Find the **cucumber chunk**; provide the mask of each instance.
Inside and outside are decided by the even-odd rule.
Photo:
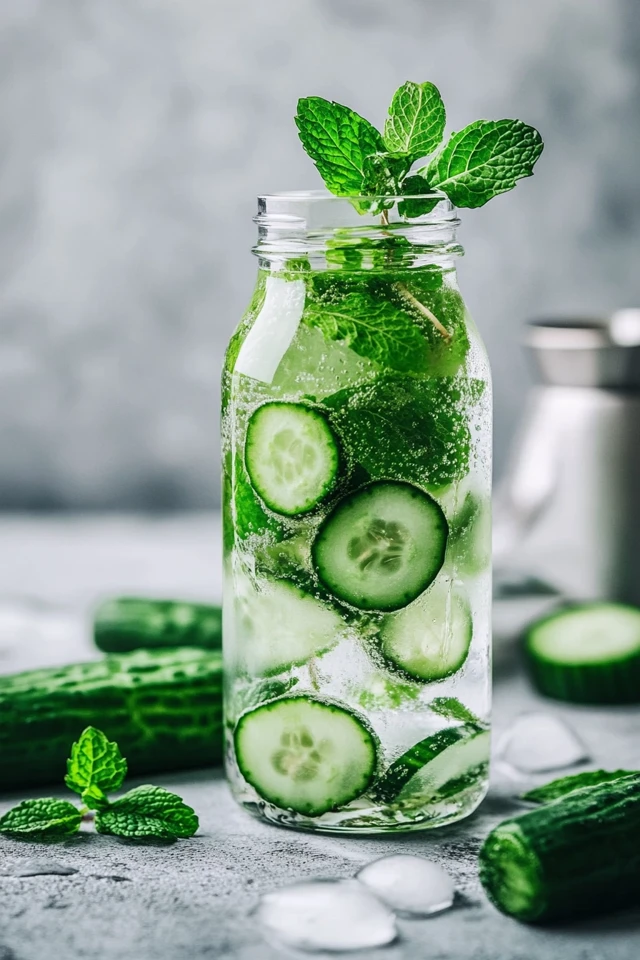
[[[451,785],[455,784],[461,791],[467,783],[477,778],[478,772],[488,764],[490,752],[490,733],[478,723],[470,723],[444,729],[418,742],[391,764],[376,784],[372,794],[375,799],[383,803],[390,803],[406,794],[418,794],[425,800],[441,793],[452,795]]]
[[[289,581],[264,579],[254,582],[247,577],[240,576],[235,580],[233,617],[235,621],[228,633],[236,638],[237,647],[236,656],[239,667],[250,676],[266,676],[276,674],[306,663],[312,658],[326,652],[339,642],[345,630],[345,624],[336,610],[319,602]]]
[[[270,402],[259,407],[252,415],[248,423],[245,453],[245,464],[253,486],[267,506],[277,513],[287,516],[295,516],[309,512],[329,493],[335,483],[339,467],[339,451],[337,441],[324,416],[311,407],[296,403]]]
[[[387,481],[377,481],[362,488],[341,501],[321,526],[312,548],[313,561],[319,578],[333,595],[359,609],[385,611],[399,610],[417,598],[434,580],[444,561],[448,531],[444,514],[436,501],[420,489],[408,483]]]
[[[270,702],[244,714],[238,722],[235,733],[235,749],[238,766],[243,776],[265,800],[280,807],[309,816],[317,816],[345,805],[365,792],[372,780],[377,762],[377,749],[374,736],[354,714],[339,706],[302,696],[293,696]]]
[[[399,612],[384,619],[381,629],[381,649],[385,658],[413,679],[424,681],[437,681],[452,675],[462,667],[468,655],[473,633],[471,610],[465,593],[461,587],[447,580],[435,583],[417,602]]]
[[[552,614],[530,627],[525,638],[525,646],[533,679],[540,691],[554,698],[571,702],[612,704],[640,702],[640,609],[615,603],[594,603],[570,608]]]

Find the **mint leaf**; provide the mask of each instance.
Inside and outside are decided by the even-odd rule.
[[[400,183],[405,176],[411,164],[410,159],[405,156],[398,157],[388,153],[376,153],[364,158],[364,177],[362,185],[362,192],[368,195],[381,197],[397,195],[400,191]],[[393,201],[389,200],[382,207],[393,207]]]
[[[306,302],[303,320],[311,326],[320,329],[326,339],[342,342],[359,355],[399,372],[408,373],[425,371],[428,360],[428,346],[419,324],[410,313],[385,296],[376,296],[371,286],[362,283],[341,289],[339,284],[330,277],[327,281],[318,277]]]
[[[199,827],[198,818],[192,808],[185,804],[180,797],[160,787],[144,785],[133,789],[104,809],[97,812],[95,822],[97,832],[135,840],[159,839],[172,841],[193,836]]]
[[[83,732],[78,741],[72,745],[70,757],[67,762],[67,775],[64,781],[69,788],[82,796],[84,802],[91,806],[106,802],[105,794],[118,789],[124,781],[127,771],[127,764],[116,743],[109,741],[103,732],[93,727],[88,727]]]
[[[81,811],[68,801],[51,798],[24,801],[7,812],[0,820],[0,833],[15,839],[32,840],[49,840],[64,839],[78,832],[82,819]]]
[[[429,194],[433,192],[428,182],[423,176],[416,174],[405,179],[401,184],[400,191],[403,195],[407,195],[409,198],[398,203],[398,211],[400,215],[409,218],[416,218],[431,213],[441,198],[430,196],[424,199],[418,199],[411,195]]]
[[[295,120],[303,147],[315,164],[328,189],[338,196],[355,197],[365,194],[365,182],[370,173],[365,162],[368,156],[385,152],[385,146],[380,134],[368,121],[346,106],[317,97],[300,98]]]
[[[391,679],[381,675],[373,678],[369,681],[366,689],[361,691],[357,701],[363,708],[369,710],[375,710],[398,709],[405,705],[414,701],[420,697],[421,687],[417,685]]]
[[[430,709],[440,715],[446,718],[466,723],[472,723],[479,724],[480,722],[477,716],[470,711],[461,701],[454,697],[441,697],[433,700],[429,705]]]
[[[538,131],[519,120],[504,119],[497,121],[476,121],[451,137],[441,152],[435,156],[423,171],[432,188],[444,191],[454,204],[460,207],[480,207],[497,195],[512,189],[518,179],[532,175],[534,166],[543,149],[543,143]]]
[[[384,141],[388,151],[407,153],[414,161],[435,151],[443,138],[446,120],[445,108],[439,90],[430,81],[420,84],[408,81],[394,93],[384,131]]]
[[[545,785],[536,788],[522,795],[521,799],[537,803],[547,803],[562,798],[583,788],[596,786],[602,783],[610,782],[632,776],[636,776],[639,771],[630,771],[620,770],[614,771],[596,770],[570,775],[553,781]]]

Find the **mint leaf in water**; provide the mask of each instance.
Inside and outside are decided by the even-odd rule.
[[[481,120],[471,124],[458,133],[453,134],[441,152],[434,157],[423,172],[432,188],[444,191],[454,204],[460,207],[480,207],[497,195],[512,189],[520,178],[532,176],[533,168],[543,149],[543,142],[537,130],[521,121],[505,119],[497,121]]]
[[[384,141],[388,151],[408,154],[414,161],[433,152],[438,146],[443,138],[446,120],[445,108],[439,90],[431,82],[419,83],[409,82],[402,85],[394,94],[384,129]]]
[[[338,196],[361,196],[365,191],[364,186],[370,171],[365,160],[372,155],[385,152],[385,146],[380,134],[368,121],[346,106],[317,97],[300,98],[295,120],[303,147],[315,164],[328,189]]]
[[[81,811],[68,801],[51,798],[44,798],[35,800],[26,800],[10,810],[0,819],[0,833],[15,839],[42,841],[66,839],[78,832],[82,819]]]
[[[83,732],[78,741],[72,745],[70,758],[67,762],[67,775],[64,782],[70,789],[81,795],[85,803],[98,805],[106,801],[105,793],[119,789],[127,774],[127,764],[116,743],[109,741],[103,732],[93,727],[88,727]]]
[[[414,195],[429,194],[433,192],[428,182],[423,176],[417,174],[408,177],[401,183],[400,192],[409,198],[398,202],[398,211],[400,215],[409,218],[416,218],[430,213],[435,207],[439,201],[440,197],[427,196],[423,200]]]
[[[562,798],[580,789],[596,786],[602,783],[610,782],[630,776],[636,776],[639,771],[630,771],[620,770],[614,771],[596,770],[570,775],[553,781],[549,783],[531,790],[521,796],[522,800],[543,804]]]
[[[193,836],[199,827],[198,817],[193,810],[178,796],[162,788],[149,785],[144,785],[133,789],[104,809],[97,812],[95,823],[97,832],[135,840],[145,840],[154,839],[172,841]]]
[[[430,709],[447,719],[456,720],[465,723],[480,723],[479,719],[458,699],[454,697],[440,697],[434,699],[429,705]]]

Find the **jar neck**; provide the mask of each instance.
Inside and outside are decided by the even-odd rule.
[[[258,257],[261,269],[272,272],[306,270],[330,270],[390,272],[436,265],[445,271],[454,271],[455,260],[465,252],[455,239],[459,221],[455,209],[444,195],[411,198],[415,201],[412,213],[432,205],[431,210],[412,217],[405,216],[406,198],[340,198],[320,192],[258,197],[258,213],[254,220],[258,227],[258,240],[252,252]]]

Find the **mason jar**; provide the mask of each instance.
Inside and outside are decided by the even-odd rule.
[[[487,354],[458,288],[455,262],[463,252],[456,239],[459,218],[445,195],[341,199],[320,191],[262,196],[258,202],[257,282],[248,308],[229,344],[223,374],[224,651],[228,779],[237,801],[254,815],[281,825],[325,832],[373,833],[438,827],[470,815],[486,793],[490,745],[491,387]]]

